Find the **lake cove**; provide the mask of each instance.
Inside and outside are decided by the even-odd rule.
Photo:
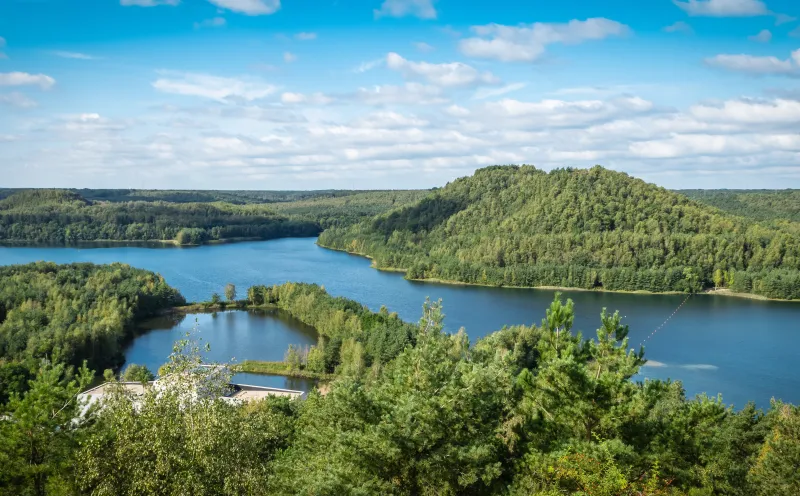
[[[446,328],[452,332],[464,327],[472,341],[506,325],[539,323],[553,297],[553,290],[511,289],[451,285],[406,281],[401,274],[373,270],[368,259],[317,247],[312,237],[189,248],[152,248],[122,245],[102,248],[0,247],[0,265],[37,261],[110,263],[121,262],[160,273],[189,300],[207,300],[213,292],[222,294],[226,282],[235,284],[241,296],[253,284],[279,284],[290,281],[322,284],[330,294],[354,299],[377,311],[382,304],[408,321],[418,320],[425,297],[443,298]],[[766,408],[773,397],[800,404],[800,372],[791,366],[800,359],[800,349],[793,345],[800,335],[800,304],[754,300],[708,295],[694,295],[654,334],[685,300],[685,295],[652,295],[575,291],[563,291],[564,296],[575,300],[575,329],[583,331],[585,337],[594,336],[601,309],[618,310],[630,328],[630,345],[637,348],[645,339],[648,363],[640,377],[681,379],[689,395],[705,392],[712,396],[722,392],[724,401],[740,409],[749,399]],[[316,338],[271,315],[259,316],[244,312],[222,312],[215,318],[208,314],[197,315],[201,336],[211,344],[212,360],[238,359],[281,360],[288,344],[314,344]],[[171,350],[172,343],[194,324],[194,315],[179,322],[148,323],[156,330],[138,337],[127,351],[128,362],[159,365]],[[236,378],[237,382],[300,389],[300,379],[244,374]]]

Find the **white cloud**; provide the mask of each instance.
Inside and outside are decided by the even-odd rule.
[[[444,109],[445,113],[454,117],[465,117],[471,115],[471,113],[469,109],[456,105],[452,105]]]
[[[32,85],[39,86],[41,89],[46,90],[50,88],[55,84],[55,80],[51,77],[43,74],[32,74],[21,72],[11,72],[9,73],[0,73],[0,86],[17,86]]]
[[[37,106],[37,103],[23,94],[18,92],[14,92],[7,94],[0,94],[0,104],[4,104],[19,108],[31,108]]]
[[[626,25],[604,18],[591,18],[584,21],[572,20],[565,24],[549,23],[536,23],[528,25],[511,26],[495,24],[472,27],[472,31],[478,36],[462,40],[459,45],[461,52],[470,57],[495,59],[502,61],[532,61],[538,59],[544,52],[548,45],[557,43],[568,44],[576,44],[591,40],[599,40],[614,36],[622,36],[631,31]]]
[[[385,0],[379,9],[374,10],[374,14],[375,18],[388,17],[397,17],[414,16],[423,19],[434,19],[438,16],[433,4],[433,0]]]
[[[414,45],[417,50],[421,52],[429,52],[434,50],[435,48],[431,45],[427,43],[423,42],[415,42]]]
[[[281,96],[282,103],[287,104],[300,104],[323,105],[333,102],[333,98],[327,96],[322,93],[305,94],[301,93],[284,92]]]
[[[763,43],[767,43],[771,41],[772,37],[772,33],[768,30],[764,29],[757,34],[752,36],[748,37],[749,40]]]
[[[691,16],[728,17],[746,17],[755,16],[768,15],[771,13],[763,1],[759,0],[690,0],[686,1],[672,0],[676,5]]]
[[[718,105],[697,105],[690,108],[689,113],[697,119],[708,122],[738,123],[747,125],[770,124],[785,124],[789,125],[800,122],[800,101],[783,99],[765,100],[743,100],[728,100]]]
[[[481,114],[514,126],[537,127],[562,126],[566,127],[583,126],[624,116],[641,114],[649,112],[654,109],[653,103],[638,97],[623,97],[605,101],[601,100],[588,100],[570,101],[549,99],[536,102],[530,102],[508,99],[483,104],[481,108]]]
[[[350,98],[368,105],[432,105],[445,103],[448,101],[442,94],[441,89],[435,86],[431,86],[411,82],[402,86],[386,85],[380,85],[369,88],[359,88]]]
[[[380,58],[374,60],[363,62],[357,67],[352,71],[358,73],[362,73],[367,72],[381,65],[385,62],[385,58]]]
[[[317,34],[313,32],[301,32],[294,35],[295,39],[302,41],[309,41],[314,40],[317,38]]]
[[[274,86],[257,79],[230,78],[194,73],[184,73],[169,77],[162,77],[153,82],[153,87],[161,92],[207,98],[219,101],[236,100],[251,101],[264,98],[272,94],[278,89]]]
[[[205,28],[222,27],[226,26],[227,22],[224,17],[213,17],[215,18],[206,19],[200,22],[194,22],[194,28],[197,29]]]
[[[207,0],[218,7],[251,16],[264,15],[269,15],[278,11],[281,6],[280,0]]]
[[[436,64],[425,62],[414,62],[406,59],[396,53],[392,52],[387,55],[386,60],[387,67],[393,70],[401,72],[406,79],[423,79],[432,84],[445,87],[457,87],[498,84],[501,80],[489,72],[481,72],[469,65],[459,62]]]
[[[775,21],[775,25],[778,26],[787,23],[793,22],[797,20],[797,18],[795,17],[784,14],[776,14],[775,16],[776,20]]]
[[[53,51],[49,52],[56,56],[63,58],[71,59],[86,60],[92,60],[96,59],[96,57],[89,55],[77,52],[63,51]]]
[[[283,56],[284,62],[289,63],[295,62],[297,60],[297,56],[294,54],[290,52],[284,52]]]
[[[517,82],[519,83],[514,83],[497,88],[482,88],[477,90],[472,97],[473,100],[478,100],[490,98],[502,95],[519,90],[525,87],[528,84],[523,82]]]
[[[174,6],[180,4],[180,0],[120,0],[120,4],[123,6],[132,6],[149,7],[153,7],[161,5]]]
[[[670,33],[674,33],[679,32],[689,34],[694,32],[690,25],[683,21],[677,21],[671,25],[664,27],[663,31]]]
[[[791,59],[784,60],[773,56],[755,56],[744,54],[721,54],[705,60],[708,65],[732,71],[746,73],[754,75],[795,75],[800,74],[800,50],[793,52]]]
[[[789,36],[794,37],[800,37],[800,26],[799,26],[793,30],[789,33]]]
[[[6,45],[6,39],[4,37],[0,36],[0,48],[4,48]]]

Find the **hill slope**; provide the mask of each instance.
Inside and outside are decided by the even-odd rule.
[[[727,212],[761,221],[778,220],[788,220],[800,223],[800,190],[678,190],[677,192],[703,203],[713,206]]]
[[[326,230],[319,238],[322,246],[368,255],[378,267],[407,269],[409,279],[439,279],[481,284],[520,286],[558,286],[615,290],[696,291],[713,285],[778,298],[800,298],[800,231],[793,222],[781,229],[729,214],[629,176],[598,167],[587,170],[561,169],[546,173],[528,165],[479,169],[472,177],[458,179],[411,206],[399,209],[351,227]]]

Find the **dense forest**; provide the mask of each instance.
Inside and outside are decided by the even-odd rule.
[[[540,325],[506,327],[472,344],[464,332],[445,334],[441,302],[425,302],[419,324],[407,324],[384,311],[374,313],[355,302],[331,297],[316,285],[288,284],[277,287],[253,287],[247,292],[251,305],[274,304],[320,327],[320,334],[331,342],[339,338],[362,344],[363,365],[341,355],[328,393],[312,392],[302,401],[275,398],[238,406],[210,396],[185,401],[192,374],[202,374],[202,343],[191,335],[177,343],[164,371],[177,379],[166,389],[150,389],[137,399],[121,389],[112,393],[102,408],[83,411],[74,396],[92,380],[90,371],[41,361],[22,394],[13,393],[0,407],[0,493],[19,495],[64,494],[121,495],[148,494],[190,494],[523,495],[786,495],[800,492],[800,408],[775,402],[766,413],[748,405],[738,412],[726,407],[720,398],[686,398],[680,382],[631,381],[645,361],[643,351],[631,350],[619,315],[602,312],[595,336],[589,339],[573,329],[574,305],[556,296]],[[368,342],[379,333],[403,345],[374,348],[389,351],[386,362]],[[93,291],[77,289],[72,298],[79,301]],[[376,361],[365,367],[368,354]]]
[[[224,202],[238,205],[249,204],[278,203],[304,201],[315,199],[330,199],[341,198],[353,195],[386,193],[386,190],[313,190],[309,191],[273,190],[162,190],[131,189],[62,189],[76,194],[89,201],[106,202],[127,202],[140,201],[151,202],[160,201],[172,203],[205,203]],[[31,188],[5,189],[0,188],[0,200],[20,192],[35,190]],[[408,191],[396,190],[401,193],[414,193],[418,190]]]
[[[328,229],[320,235],[319,245],[371,256],[378,268],[403,268],[411,279],[435,279],[501,286],[556,286],[592,289],[696,292],[708,288],[723,288],[781,299],[800,299],[800,224],[786,220],[764,223],[723,212],[676,193],[598,166],[591,169],[557,169],[547,173],[530,166],[498,166],[479,169],[472,177],[460,178],[412,205],[399,208],[352,226]]]
[[[330,226],[346,226],[398,206],[413,202],[422,196],[421,192],[376,192],[342,196],[323,197],[299,202],[238,205],[216,201],[207,203],[172,203],[159,200],[155,201],[101,202],[88,200],[75,192],[60,190],[24,190],[0,200],[0,241],[69,244],[84,241],[114,240],[143,241],[171,241],[183,245],[194,245],[214,241],[237,239],[266,239],[315,236],[323,229]]]
[[[360,303],[341,297],[333,298],[320,285],[301,283],[287,283],[270,287],[254,286],[249,288],[247,294],[248,303],[252,306],[273,305],[287,312],[293,317],[315,328],[319,334],[319,344],[308,350],[288,349],[287,360],[300,368],[316,373],[333,373],[345,371],[362,371],[370,367],[376,370],[392,360],[407,347],[414,345],[416,338],[416,327],[401,320],[396,313],[389,313],[385,306],[378,312],[373,312]]]
[[[66,265],[39,262],[30,264],[0,267],[0,378],[6,373],[23,371],[42,358],[67,365],[79,365],[85,361],[95,370],[118,366],[123,362],[122,347],[132,336],[135,321],[169,307],[185,303],[183,297],[156,274],[122,264],[100,265],[82,263]],[[0,399],[7,394],[5,381],[0,381]]]
[[[733,214],[761,221],[780,220],[789,220],[800,223],[800,190],[678,190],[678,192],[695,200],[715,207]]]

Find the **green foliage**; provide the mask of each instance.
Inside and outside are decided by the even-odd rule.
[[[772,408],[771,417],[773,426],[758,454],[754,464],[749,474],[749,478],[755,489],[754,494],[762,495],[789,494],[800,494],[800,408],[790,405],[775,403]]]
[[[0,346],[0,356],[8,360],[18,360],[47,358],[53,361],[77,366],[87,359],[90,368],[97,371],[122,364],[122,347],[133,335],[135,320],[152,315],[165,308],[185,303],[184,298],[157,274],[122,264],[98,265],[83,263],[60,265],[42,262],[0,267]]]
[[[505,286],[554,286],[592,289],[696,292],[713,285],[715,271],[731,275],[730,289],[784,299],[800,299],[800,224],[786,221],[767,224],[729,214],[620,173],[597,167],[588,170],[560,169],[545,173],[527,165],[479,169],[472,177],[461,178],[412,205],[399,208],[353,226],[331,228],[320,234],[319,243],[323,246],[371,256],[377,267],[406,269],[408,279],[441,279],[477,284]]]
[[[224,289],[225,297],[228,302],[235,302],[237,294],[235,285],[231,283],[227,283]]]
[[[27,392],[23,396],[13,395],[6,408],[6,413],[0,417],[0,487],[3,494],[26,495],[36,495],[70,493],[72,473],[71,466],[72,458],[85,435],[85,427],[78,419],[82,406],[76,399],[77,393],[86,388],[94,376],[84,365],[74,376],[71,368],[43,361],[37,370],[35,378],[31,381]]]
[[[172,240],[179,245],[197,245],[212,241],[235,239],[267,239],[316,236],[322,229],[332,226],[346,226],[386,211],[415,201],[426,194],[421,191],[332,192],[214,192],[119,190],[78,190],[73,191],[61,190],[19,190],[0,200],[0,240],[16,242],[53,243],[64,244],[103,240],[152,241]]]
[[[155,375],[145,365],[129,364],[126,368],[122,375],[122,380],[129,382],[137,382],[146,383],[155,380]]]
[[[759,221],[786,220],[800,222],[800,190],[679,190],[677,191],[699,202],[707,204],[735,215],[751,218]]]
[[[276,453],[287,447],[293,435],[293,417],[296,406],[286,399],[268,399],[255,404],[238,406],[220,398],[230,377],[212,368],[198,367],[204,362],[201,343],[190,336],[184,340],[178,342],[165,369],[166,378],[159,388],[148,387],[142,395],[135,396],[120,388],[112,388],[111,396],[106,398],[75,457],[75,484],[83,493],[99,495],[158,494],[172,495],[195,494],[219,495],[264,494],[263,488],[271,474],[269,463]]]
[[[506,327],[471,345],[465,333],[445,334],[441,301],[426,300],[418,324],[405,323],[385,308],[376,313],[351,300],[331,297],[318,285],[288,283],[280,286],[249,288],[248,300],[277,306],[320,330],[320,346],[302,349],[290,346],[286,362],[256,364],[274,371],[288,367],[301,374],[337,371],[325,393],[313,390],[303,402],[271,398],[258,403],[238,404],[219,398],[228,392],[231,368],[205,362],[202,345],[191,333],[177,342],[167,364],[161,367],[159,387],[145,386],[141,395],[116,386],[113,376],[101,408],[83,409],[74,395],[93,378],[85,365],[76,377],[64,364],[42,363],[26,389],[18,385],[30,360],[0,363],[0,377],[15,378],[0,423],[0,494],[351,494],[435,495],[480,494],[515,495],[753,495],[794,494],[800,492],[800,408],[775,402],[766,414],[749,405],[737,413],[718,398],[687,399],[680,382],[632,381],[645,362],[644,351],[630,349],[628,330],[617,313],[601,312],[598,329],[591,340],[574,331],[575,305],[556,296],[540,325]],[[137,368],[131,365],[123,376],[133,375]]]
[[[321,286],[302,283],[287,283],[270,287],[264,286],[254,286],[247,289],[248,299],[252,305],[275,305],[300,321],[315,328],[320,335],[320,345],[304,353],[299,363],[301,367],[307,367],[313,351],[314,371],[332,373],[336,370],[349,374],[359,374],[376,363],[386,364],[409,346],[413,346],[417,328],[401,320],[396,313],[390,313],[384,309],[377,313],[352,300],[332,297]],[[294,350],[293,354],[300,356],[300,350]],[[320,369],[322,361],[324,368]]]

